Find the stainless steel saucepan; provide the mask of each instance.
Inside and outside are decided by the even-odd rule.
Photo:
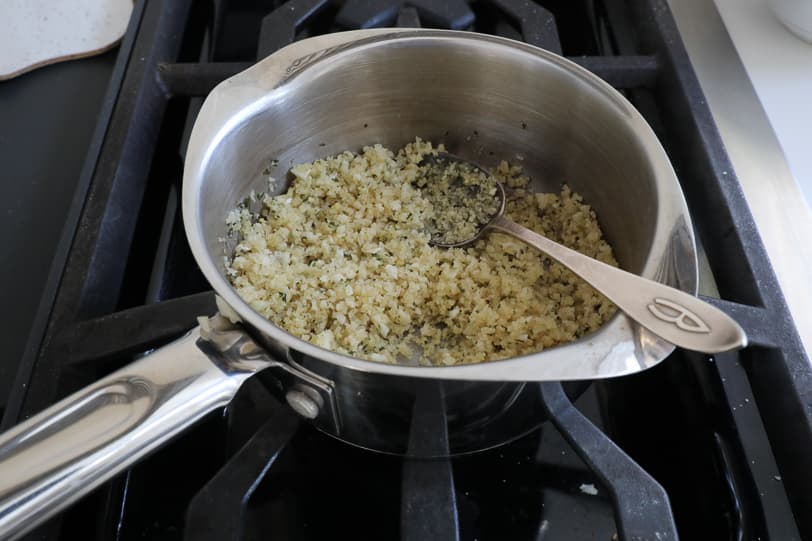
[[[228,403],[246,379],[258,372],[298,412],[326,433],[360,446],[384,452],[405,453],[415,397],[430,387],[442,395],[451,453],[463,453],[500,445],[539,425],[538,387],[524,382],[596,379],[635,373],[661,362],[674,348],[619,314],[601,329],[576,342],[518,358],[475,365],[431,367],[378,364],[334,353],[297,339],[258,314],[239,298],[224,276],[226,215],[252,191],[267,189],[265,169],[282,179],[290,165],[378,142],[395,149],[418,136],[445,145],[451,153],[490,167],[502,158],[522,164],[539,190],[556,191],[564,180],[593,206],[621,265],[627,270],[696,294],[697,266],[691,223],[679,185],[663,149],[641,115],[615,90],[583,69],[551,53],[514,41],[471,33],[427,30],[367,30],[321,36],[294,43],[219,85],[207,99],[197,119],[188,148],[183,181],[183,214],[189,242],[198,264],[220,298],[222,315],[206,320],[186,336],[69,397],[0,436],[0,538],[19,535],[109,479],[211,411]]]

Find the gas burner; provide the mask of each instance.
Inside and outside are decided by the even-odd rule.
[[[381,27],[393,25],[402,13],[406,12],[409,22],[416,22],[411,14],[415,12],[426,25],[458,30],[468,28],[474,21],[475,15],[465,0],[448,0],[441,2],[430,0],[348,0],[341,8],[336,17],[336,21],[339,25],[349,29]]]

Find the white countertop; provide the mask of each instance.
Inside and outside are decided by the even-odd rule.
[[[790,170],[801,189],[808,206],[812,204],[812,139],[809,134],[812,129],[812,44],[802,40],[787,30],[770,11],[765,0],[715,0],[716,5],[762,105],[784,152]]]
[[[809,206],[812,201],[812,90],[812,46],[791,34],[773,15],[763,0],[670,0],[671,9],[724,142],[808,355],[812,352],[812,216]]]

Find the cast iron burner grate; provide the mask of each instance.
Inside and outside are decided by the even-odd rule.
[[[608,488],[610,500],[615,503],[617,522],[621,539],[645,539],[652,532],[658,532],[661,539],[676,539],[676,532],[665,491],[572,405],[559,383],[550,383],[539,386],[549,414],[555,425],[597,475],[600,484],[576,462],[574,468],[560,467],[548,458],[537,461],[552,466],[546,473],[546,484],[556,486],[556,478],[561,488],[574,485],[567,474],[579,476],[584,482],[579,485],[584,494],[598,493],[596,485]],[[283,450],[293,437],[298,420],[294,414],[283,408],[276,408],[254,435],[194,497],[187,513],[185,540],[243,540],[251,499],[270,475]],[[400,538],[406,540],[459,540],[461,529],[457,511],[458,503],[451,460],[428,460],[406,459],[402,461],[400,496]],[[409,448],[410,452],[437,455],[448,454],[448,443],[441,391],[438,385],[434,390],[430,389],[416,400]],[[598,517],[578,533],[576,524],[566,524],[567,530],[552,531],[539,520],[539,527],[547,530],[548,538],[587,539],[602,525],[611,536],[614,527],[606,503],[591,512]],[[306,475],[298,471],[296,482],[308,488],[299,498],[306,501],[316,497]],[[557,459],[558,449],[567,449],[563,441],[553,446],[543,438],[545,452],[555,449],[553,458]],[[561,497],[549,496],[536,503],[541,509],[547,502],[555,506]],[[384,538],[394,537],[396,532],[380,531]],[[463,471],[466,459],[458,459],[457,468]],[[530,462],[530,458],[519,453],[516,458]],[[330,532],[326,530],[313,536],[318,539]],[[376,457],[380,460],[396,462],[400,459]],[[505,450],[491,451],[504,458]],[[320,449],[319,457],[333,454]],[[343,464],[332,464],[330,469],[339,469]],[[530,437],[524,444],[538,444]],[[398,520],[397,514],[392,514],[392,525]],[[517,479],[511,476],[511,491]],[[488,476],[481,471],[476,476]],[[399,501],[395,493],[392,501]],[[463,498],[471,493],[465,490]]]
[[[452,0],[444,2],[433,2],[429,0],[414,0],[407,2],[400,0],[349,0],[342,6],[337,15],[336,22],[340,25],[347,28],[368,28],[386,26],[390,26],[395,23],[397,18],[407,18],[408,22],[413,23],[417,22],[421,19],[430,24],[456,30],[465,29],[474,22],[474,14],[465,0]]]
[[[43,307],[3,418],[7,427],[190,328],[198,315],[215,312],[213,298],[185,243],[178,205],[184,149],[201,100],[217,83],[297,38],[351,28],[386,25],[456,28],[519,39],[563,54],[626,93],[648,120],[671,156],[723,300],[709,299],[741,321],[755,345],[744,351],[712,357],[677,351],[669,361],[636,376],[592,384],[574,406],[559,383],[539,385],[539,393],[553,422],[502,448],[452,460],[416,461],[368,453],[328,438],[298,420],[257,382],[249,382],[232,403],[31,534],[31,539],[309,539],[340,536],[381,539],[610,539],[616,532],[624,539],[676,538],[799,539],[799,531],[812,536],[809,492],[812,476],[801,450],[812,448],[812,427],[806,394],[812,386],[810,369],[750,215],[664,0],[622,3],[498,0],[432,2],[389,0],[212,1],[156,0],[137,2],[66,229],[64,250],[57,256]],[[440,451],[448,447],[438,394],[429,393],[416,402],[411,444]]]

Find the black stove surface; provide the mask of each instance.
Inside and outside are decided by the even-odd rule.
[[[250,385],[224,416],[214,416],[156,456],[135,467],[125,480],[128,498],[136,498],[117,523],[120,539],[268,539],[300,540],[334,538],[373,539],[525,539],[571,540],[610,539],[617,533],[609,494],[553,426],[546,426],[506,447],[452,460],[453,483],[443,474],[447,461],[414,461],[360,450],[321,434],[267,396],[262,385]],[[250,426],[239,428],[229,423],[261,404],[262,417],[254,415]],[[591,413],[598,415],[594,392],[580,401]],[[172,478],[182,480],[183,484],[167,483],[167,471],[173,471]],[[238,450],[227,448],[243,438],[245,442]],[[104,519],[99,527],[108,529],[114,524]],[[211,442],[212,434],[223,435],[216,444]],[[190,457],[189,449],[206,449]],[[88,524],[88,534],[97,526]]]
[[[510,445],[450,460],[422,461],[379,455],[338,442],[302,422],[258,381],[249,381],[230,404],[31,533],[29,539],[412,539],[515,540],[706,539],[797,539],[812,532],[808,487],[812,481],[802,450],[812,448],[808,390],[812,388],[808,366],[750,216],[664,0],[628,2],[489,0],[465,1],[321,0],[201,2],[152,0],[137,2],[108,96],[115,104],[100,121],[99,138],[79,183],[79,211],[65,231],[76,232],[69,250],[56,262],[55,295],[40,313],[40,335],[20,365],[4,417],[5,428],[188,330],[198,315],[214,313],[213,297],[185,242],[178,205],[185,143],[203,98],[217,83],[294,40],[331,31],[374,26],[419,26],[474,30],[522,40],[559,53],[595,72],[630,98],[654,128],[675,165],[722,298],[710,300],[742,321],[754,345],[742,352],[711,357],[680,351],[650,371],[621,379],[584,384],[568,398],[557,383],[538,386],[552,421]]]

